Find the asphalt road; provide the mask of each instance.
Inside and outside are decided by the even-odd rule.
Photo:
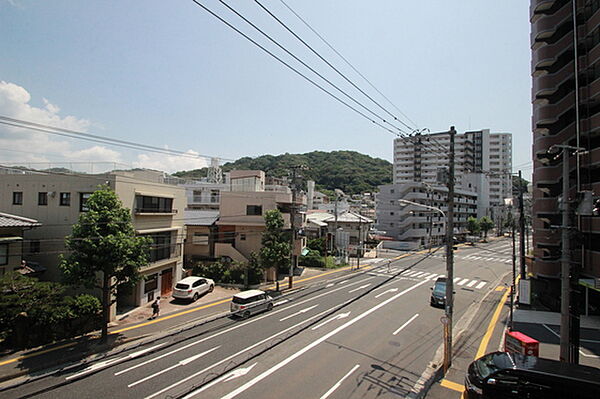
[[[404,397],[417,385],[424,371],[442,342],[442,330],[440,319],[444,311],[429,305],[430,288],[437,277],[445,273],[444,255],[441,251],[433,254],[412,255],[372,269],[350,273],[314,283],[311,287],[275,300],[276,307],[272,311],[256,315],[247,320],[223,318],[91,365],[35,381],[1,393],[4,398],[28,397],[51,398],[162,398],[175,397],[198,398],[260,398],[283,397],[297,398]],[[489,290],[494,290],[502,277],[510,270],[510,242],[505,239],[473,248],[464,246],[455,254],[455,323],[463,316],[471,304],[480,301]]]

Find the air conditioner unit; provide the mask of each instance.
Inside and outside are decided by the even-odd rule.
[[[49,194],[48,195],[53,198],[56,196],[56,192],[52,191],[47,193]]]

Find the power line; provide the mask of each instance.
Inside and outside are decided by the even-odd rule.
[[[203,4],[196,0],[191,0],[198,6],[253,44],[316,87],[355,112],[383,129],[396,136],[409,137],[403,130],[391,124],[383,118],[369,109],[335,85],[301,60],[242,15],[222,0],[218,0],[222,4],[271,41],[303,65],[328,83],[361,107],[398,131],[394,132],[377,121],[368,116],[331,92],[298,70],[250,37],[237,28]]]
[[[338,69],[328,61],[318,52],[283,22],[271,11],[258,0],[254,0],[256,4],[257,4],[291,34],[313,53],[320,59],[324,62],[346,81],[350,84],[390,116],[410,130],[414,130],[413,128],[398,118],[390,112],[363,90],[352,81]]]
[[[208,159],[217,158],[221,160],[233,160],[229,159],[198,154],[198,155],[191,154],[187,152],[176,150],[162,148],[136,142],[121,140],[103,136],[53,126],[24,120],[9,117],[0,115],[0,123],[5,125],[38,131],[44,133],[94,142],[132,149],[159,153],[197,159],[199,158]]]
[[[382,117],[370,109],[340,88],[309,65],[278,42],[231,6],[223,0],[217,0],[223,5],[232,12],[278,47],[301,64],[349,99],[363,109],[382,121],[384,123],[401,132],[405,133],[400,129],[387,121]],[[193,1],[198,4],[196,0],[191,0]]]
[[[339,52],[320,34],[303,18],[286,3],[282,0],[280,0],[282,4],[310,29],[314,34],[318,37],[336,54],[352,69],[363,79],[379,94],[401,114],[419,130],[418,124],[413,121],[405,114],[387,97],[380,91],[356,68]]]

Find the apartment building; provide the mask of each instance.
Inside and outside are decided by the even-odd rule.
[[[257,170],[233,170],[224,174],[224,182],[217,183],[199,180],[200,181],[190,181],[180,182],[180,185],[185,188],[187,200],[187,209],[202,210],[219,210],[221,192],[243,192],[266,191],[273,191],[291,193],[290,189],[285,183],[285,179],[278,179],[267,177],[263,171]]]
[[[433,244],[439,244],[445,241],[446,227],[445,214],[447,210],[447,195],[448,191],[446,187],[436,186],[421,182],[408,182],[404,183],[379,186],[379,192],[377,196],[376,219],[376,231],[385,232],[385,236],[390,237],[397,241],[412,242],[418,245],[428,245],[430,239]],[[455,194],[454,219],[454,236],[466,238],[467,232],[467,219],[472,216],[477,217],[477,194],[471,191],[456,189]],[[443,210],[444,216],[439,212],[414,205],[406,205],[399,203],[400,198],[420,204],[435,207]]]
[[[512,171],[512,135],[508,133],[490,133],[489,128],[476,131],[469,131],[455,136],[455,182],[456,188],[465,191],[476,193],[478,201],[477,208],[477,217],[488,216],[495,219],[498,208],[504,206],[504,198],[512,198],[512,179],[510,175]],[[394,159],[393,180],[395,184],[415,182],[423,182],[433,185],[438,184],[438,169],[448,168],[449,132],[439,132],[430,134],[396,138],[394,142]]]
[[[121,309],[147,304],[159,295],[169,295],[174,282],[182,278],[182,246],[184,234],[184,219],[182,214],[186,204],[185,189],[171,184],[164,184],[167,180],[162,172],[145,170],[117,171],[100,174],[61,174],[32,171],[24,171],[14,175],[14,169],[11,174],[0,174],[0,211],[38,220],[42,225],[36,229],[24,231],[25,249],[29,258],[47,269],[40,278],[59,282],[61,275],[58,267],[60,255],[65,252],[64,238],[71,233],[73,224],[77,222],[80,214],[86,211],[86,199],[101,185],[108,185],[117,195],[125,207],[131,210],[133,224],[137,234],[151,237],[153,241],[150,253],[150,263],[141,269],[143,279],[133,288],[118,287],[117,306]]]
[[[596,0],[582,0],[574,2],[569,0],[544,1],[532,0],[530,8],[532,62],[531,67],[532,80],[533,136],[533,263],[529,271],[537,281],[543,280],[547,283],[546,292],[558,293],[562,253],[560,225],[562,217],[560,196],[565,195],[562,191],[563,173],[563,156],[547,157],[549,151],[559,154],[560,149],[553,149],[552,145],[564,145],[584,148],[579,156],[569,150],[568,181],[569,192],[565,194],[574,211],[577,192],[591,191],[596,201],[600,195],[600,48],[600,2]],[[569,255],[574,269],[582,278],[592,282],[600,280],[600,216],[578,212],[577,232],[573,232]],[[597,306],[600,301],[600,293],[591,289],[588,293]],[[575,42],[578,58],[574,59]],[[575,20],[577,29],[573,27]]]
[[[24,253],[23,235],[25,230],[39,227],[40,225],[37,220],[30,219],[15,215],[4,213],[0,213],[0,277],[8,272],[22,269],[21,271],[30,274],[36,272],[35,267],[31,267],[27,268],[27,253]],[[38,267],[38,272],[41,271]]]

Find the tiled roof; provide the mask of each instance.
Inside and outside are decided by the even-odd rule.
[[[42,225],[36,220],[27,218],[15,215],[3,213],[0,213],[0,227],[32,227]]]

